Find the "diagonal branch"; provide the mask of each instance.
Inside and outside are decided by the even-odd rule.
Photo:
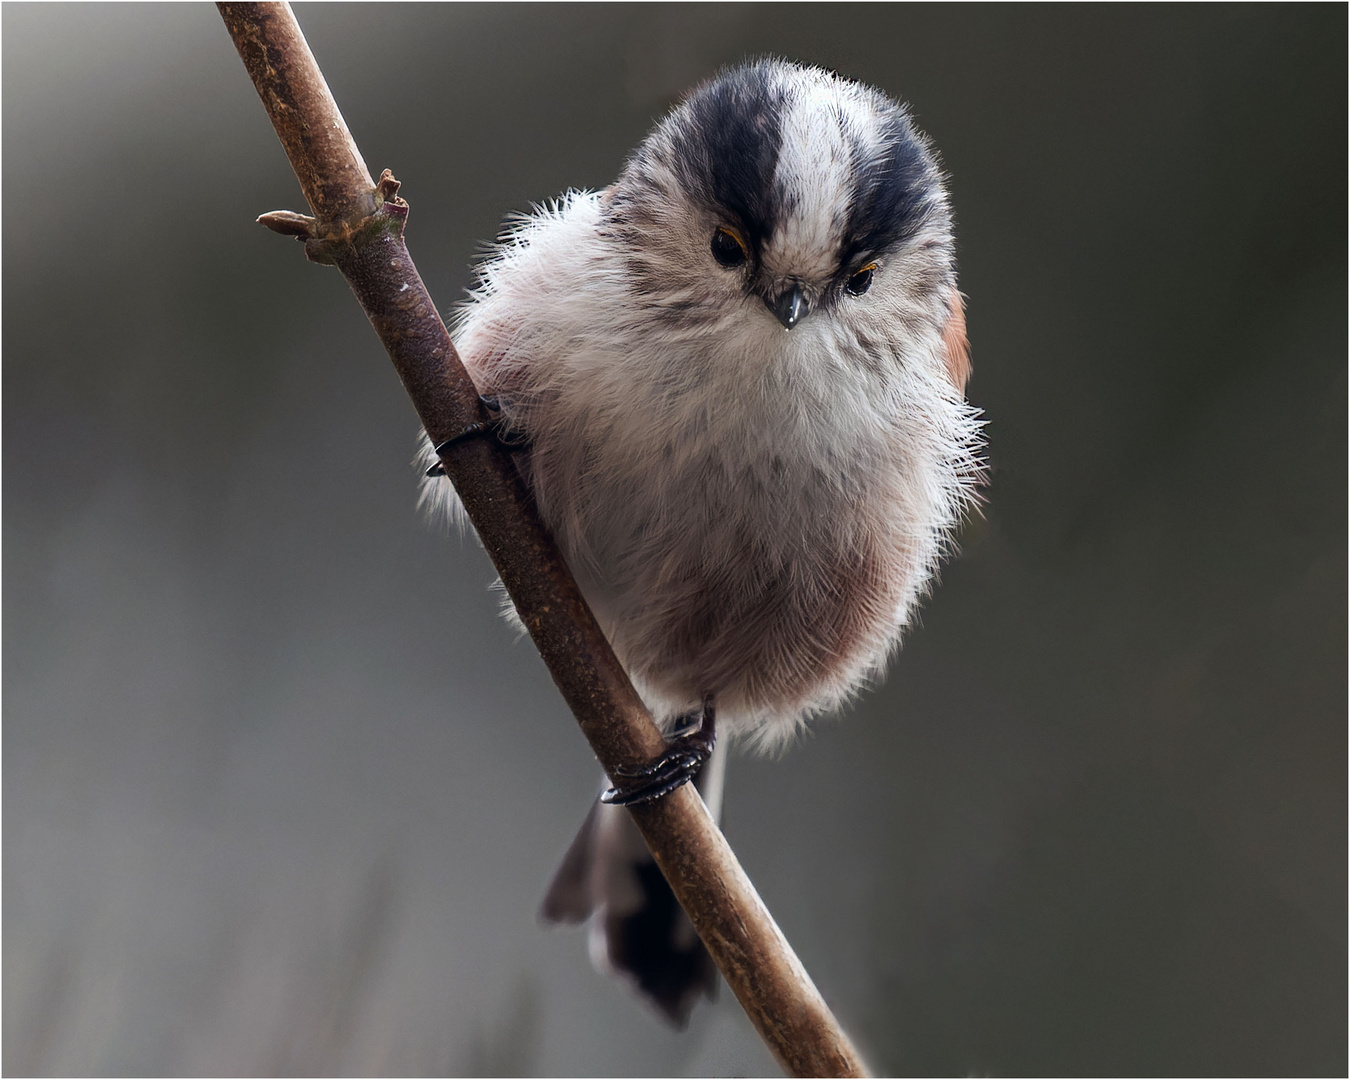
[[[315,218],[284,211],[263,215],[261,224],[303,240],[310,259],[339,267],[393,361],[430,440],[436,445],[486,418],[469,377],[402,241],[408,206],[397,194],[399,185],[388,170],[375,185],[287,3],[220,4],[219,9],[288,155]],[[522,620],[606,773],[612,776],[658,757],[665,742],[621,668],[551,539],[508,454],[491,439],[460,439],[442,454],[443,463]],[[784,1070],[797,1076],[859,1076],[864,1067],[690,784],[662,799],[630,809],[662,872],[734,993]]]

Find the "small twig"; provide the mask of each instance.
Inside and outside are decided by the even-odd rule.
[[[220,4],[222,15],[290,159],[315,217],[277,210],[258,219],[273,230],[303,239],[308,257],[340,268],[388,351],[429,437],[436,445],[485,418],[477,393],[407,252],[402,233],[408,210],[389,171],[374,184],[287,3]],[[612,776],[658,757],[665,743],[606,641],[542,522],[507,452],[488,439],[462,439],[444,451],[443,463],[520,616],[605,771]],[[861,1061],[742,870],[692,784],[630,811],[667,879],[728,983],[776,1058],[790,1074],[801,1076],[864,1076]]]

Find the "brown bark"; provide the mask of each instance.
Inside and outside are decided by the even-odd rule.
[[[407,252],[402,233],[408,210],[389,171],[374,184],[287,3],[220,4],[222,15],[290,159],[315,218],[280,210],[258,219],[268,227],[301,238],[311,259],[339,267],[391,357],[427,433],[436,444],[485,420],[473,385]],[[507,453],[491,439],[467,437],[444,452],[444,465],[519,614],[605,771],[610,775],[658,757],[665,743],[606,641],[541,520]],[[668,881],[736,996],[785,1071],[798,1076],[864,1076],[859,1058],[750,883],[691,784],[657,801],[632,808],[634,818]]]

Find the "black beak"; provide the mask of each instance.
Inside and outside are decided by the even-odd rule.
[[[791,287],[773,299],[765,298],[766,304],[786,330],[790,330],[810,312],[809,304],[799,284],[794,282]]]

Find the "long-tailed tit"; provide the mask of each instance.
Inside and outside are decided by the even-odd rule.
[[[811,717],[836,708],[882,671],[972,500],[981,474],[980,420],[962,396],[970,367],[948,200],[935,154],[904,106],[865,86],[818,69],[769,60],[731,69],[694,90],[640,145],[610,188],[569,193],[519,221],[481,268],[481,283],[457,313],[456,344],[571,568],[624,667],[658,722],[695,729],[674,739],[662,764],[637,777],[612,777],[611,804],[655,797],[695,775],[719,733],[762,749],[781,746]],[[623,974],[680,1025],[716,974],[624,811],[597,803],[548,892],[543,914],[554,921],[592,921],[592,955],[601,966]],[[425,444],[425,502],[455,514],[459,503]],[[720,801],[720,749],[698,782],[710,804]]]

